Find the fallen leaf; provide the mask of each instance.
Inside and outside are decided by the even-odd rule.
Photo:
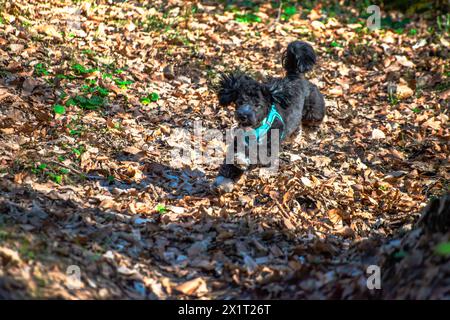
[[[27,78],[23,83],[22,87],[23,93],[23,94],[27,96],[31,95],[34,89],[39,85],[39,81],[38,81],[35,79],[31,78]]]
[[[383,131],[382,131],[378,129],[373,129],[372,134],[372,139],[385,139],[386,137]]]
[[[396,93],[399,98],[404,99],[410,97],[414,94],[414,91],[406,85],[404,84],[398,84],[396,88]]]
[[[340,209],[336,209],[336,208],[328,211],[327,214],[331,222],[335,225],[342,225],[342,212]]]
[[[130,154],[135,155],[141,152],[142,152],[142,150],[133,146],[130,146],[125,148],[124,147],[123,152],[126,153]]]
[[[18,264],[22,262],[18,252],[6,247],[2,247],[4,246],[0,247],[0,264],[1,262],[3,266],[5,266],[9,263]]]
[[[414,63],[409,60],[404,56],[400,56],[396,55],[396,59],[399,64],[405,67],[407,67],[411,68],[415,66]]]
[[[310,179],[306,177],[301,177],[301,179],[300,179],[304,185],[308,187],[312,187],[313,185]]]
[[[206,282],[201,277],[197,277],[197,278],[190,280],[179,285],[174,288],[176,290],[184,294],[189,295],[193,295],[199,291],[205,291],[206,286]]]
[[[62,36],[54,25],[38,25],[40,26],[36,26],[35,29],[37,32],[45,34],[51,37],[56,38],[60,40],[62,40],[63,37]]]

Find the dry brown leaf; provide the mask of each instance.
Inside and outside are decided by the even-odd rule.
[[[36,26],[35,29],[37,32],[45,34],[49,36],[57,39],[62,40],[62,36],[54,25],[38,25],[40,26]]]
[[[411,68],[415,66],[414,63],[409,60],[404,56],[400,56],[396,55],[395,57],[398,63],[403,66],[406,67]]]
[[[403,99],[411,97],[414,93],[414,91],[405,84],[399,84],[396,88],[396,93],[399,98]]]
[[[202,292],[205,291],[206,287],[206,282],[201,277],[197,277],[197,278],[190,280],[179,285],[174,288],[176,290],[184,294],[189,295],[193,295],[198,292]]]
[[[335,225],[342,225],[343,220],[342,219],[342,211],[339,209],[335,208],[328,211],[327,214],[331,222]]]
[[[332,88],[328,91],[329,96],[330,95],[333,96],[338,97],[343,95],[343,91],[341,86],[336,86]]]
[[[312,28],[319,31],[325,29],[326,27],[323,23],[317,20],[314,20],[311,24]]]
[[[337,229],[334,233],[337,235],[339,235],[345,237],[353,237],[355,236],[355,232],[354,231],[351,227],[347,226],[343,226],[343,227]]]
[[[301,177],[301,179],[300,179],[304,185],[308,187],[312,187],[313,185],[310,179],[306,177]]]
[[[27,78],[23,83],[22,87],[23,91],[23,94],[27,96],[32,94],[33,90],[39,85],[39,81],[38,81],[35,79],[31,78]]]
[[[434,128],[432,129],[438,130],[442,128],[441,122],[435,119],[437,118],[433,117],[423,123],[422,126],[427,127]]]
[[[20,264],[22,261],[18,252],[6,247],[1,246],[0,249],[0,263],[4,266],[5,266],[9,263],[18,264]]]
[[[130,146],[125,148],[124,147],[123,152],[130,154],[135,155],[141,152],[142,152],[142,150],[133,146]]]
[[[386,137],[386,136],[383,131],[382,131],[378,129],[373,129],[372,134],[372,139],[385,139]]]

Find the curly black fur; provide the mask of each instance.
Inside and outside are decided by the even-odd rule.
[[[272,78],[260,83],[247,75],[239,73],[222,75],[218,90],[219,104],[225,106],[234,103],[236,107],[236,118],[241,127],[249,127],[256,128],[267,115],[273,103],[285,122],[284,126],[277,122],[274,123],[271,129],[282,129],[285,135],[284,139],[290,138],[300,129],[302,124],[307,125],[316,125],[321,123],[325,115],[325,103],[322,95],[314,84],[305,79],[304,74],[312,69],[316,61],[316,56],[311,45],[301,41],[296,41],[289,44],[282,56],[282,63],[287,75],[282,78]],[[219,171],[219,176],[235,180],[245,171],[231,164],[224,164]]]
[[[283,53],[282,62],[283,66],[287,72],[288,76],[291,75],[299,75],[311,71],[313,67],[316,62],[316,56],[312,46],[304,42],[300,41],[294,41],[288,45],[287,50]]]

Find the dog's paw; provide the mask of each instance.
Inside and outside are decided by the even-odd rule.
[[[231,179],[222,176],[218,176],[215,180],[211,187],[212,192],[223,193],[231,193],[234,187],[234,181]]]

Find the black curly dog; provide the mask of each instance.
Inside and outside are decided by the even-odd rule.
[[[270,154],[270,137],[274,130],[278,130],[279,143],[295,136],[300,130],[302,125],[315,126],[321,123],[325,115],[325,104],[324,99],[317,86],[305,79],[304,74],[312,69],[316,61],[316,56],[312,46],[305,42],[299,41],[291,42],[282,56],[282,63],[287,75],[282,78],[272,78],[262,83],[258,82],[247,75],[238,73],[223,75],[219,86],[218,95],[220,105],[225,106],[235,103],[236,107],[235,115],[240,128],[262,131],[267,137],[266,141]],[[245,171],[256,166],[254,165],[244,167],[235,163],[225,161],[219,170],[219,174],[213,185],[213,191],[231,192],[234,184]],[[231,150],[236,151],[236,145]]]

